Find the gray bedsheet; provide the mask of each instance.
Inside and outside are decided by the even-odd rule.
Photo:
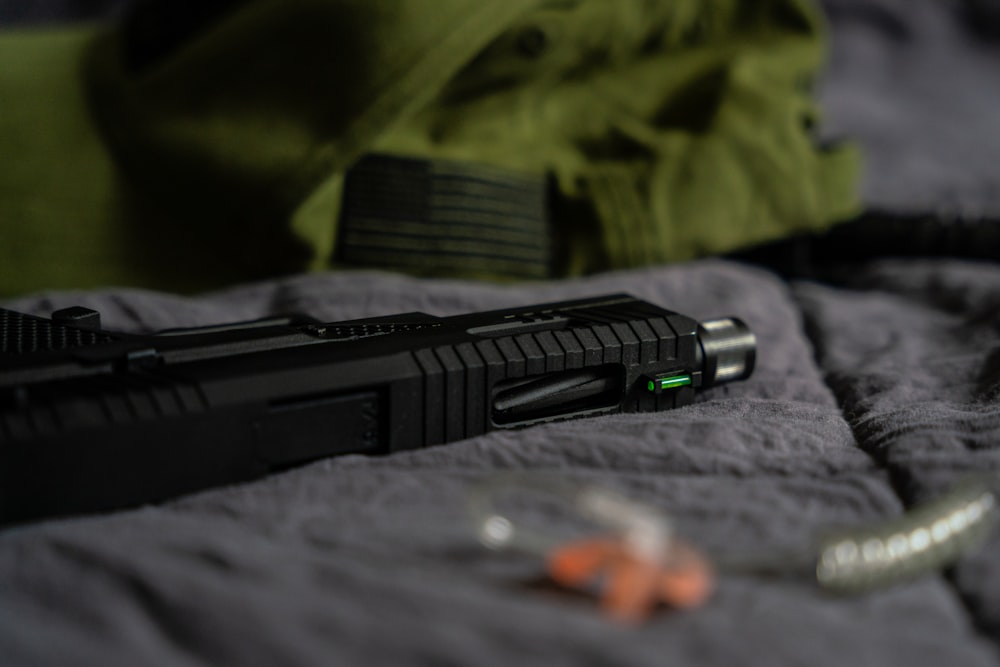
[[[997,665],[1000,630],[1000,538],[949,571],[861,597],[830,597],[805,578],[723,574],[708,605],[690,612],[659,610],[646,624],[630,628],[605,619],[590,598],[539,585],[543,566],[533,555],[488,552],[478,545],[466,516],[466,495],[473,485],[500,470],[546,471],[619,490],[671,513],[685,536],[721,557],[798,545],[828,528],[896,515],[966,472],[1000,469],[1000,265],[887,260],[858,270],[846,284],[786,283],[757,268],[715,261],[513,288],[358,272],[302,277],[189,299],[137,292],[62,294],[7,304],[39,312],[74,303],[99,308],[108,326],[136,329],[188,326],[296,309],[330,320],[417,310],[441,315],[623,290],[695,317],[738,314],[758,333],[759,368],[750,380],[710,390],[693,406],[663,413],[594,418],[493,433],[457,443],[382,458],[346,457],[324,461],[246,485],[209,491],[154,507],[95,517],[41,523],[0,532],[0,665],[601,664]]]

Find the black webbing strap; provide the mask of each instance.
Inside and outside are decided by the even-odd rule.
[[[384,155],[367,155],[346,174],[334,260],[337,264],[401,270],[424,275],[541,279],[549,276],[552,255],[545,178],[472,163],[406,158]]]

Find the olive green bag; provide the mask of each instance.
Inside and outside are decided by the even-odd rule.
[[[249,0],[163,43],[155,15],[114,25],[0,33],[0,294],[112,285],[190,291],[299,271],[368,266],[432,275],[499,279],[565,276],[719,254],[802,231],[822,229],[855,213],[857,157],[850,148],[820,149],[812,136],[818,114],[808,85],[824,58],[822,18],[806,0],[549,0]]]

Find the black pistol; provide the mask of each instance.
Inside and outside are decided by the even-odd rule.
[[[51,320],[0,309],[0,524],[51,516],[105,511],[159,501],[197,490],[254,479],[276,470],[341,453],[383,454],[455,441],[493,430],[588,415],[665,410],[690,404],[696,391],[751,375],[757,346],[750,329],[735,317],[700,322],[624,294],[441,318],[418,313],[333,323],[295,316],[142,335],[102,330],[99,313],[78,306],[55,312]]]

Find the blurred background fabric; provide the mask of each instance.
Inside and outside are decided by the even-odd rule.
[[[0,120],[0,151],[16,158],[0,168],[0,259],[8,271],[0,293],[118,284],[191,292],[302,271],[369,267],[446,277],[493,279],[562,277],[711,256],[801,233],[818,232],[857,214],[857,153],[850,143],[819,144],[820,117],[812,84],[825,59],[827,32],[813,0],[773,0],[769,2],[476,0],[415,0],[221,0],[193,3],[148,1],[135,4],[120,22],[69,29],[4,31],[0,55],[10,65],[0,80],[12,102]],[[366,162],[364,178],[349,178],[367,155],[408,157],[410,163]],[[490,195],[476,184],[485,183],[520,183],[506,198]],[[504,173],[469,173],[480,163]]]
[[[1000,0],[820,0],[833,29],[832,55],[820,87],[825,133],[830,139],[852,137],[863,144],[866,160],[863,189],[865,202],[875,207],[957,215],[1000,215],[1000,186],[984,176],[1000,155],[1000,87],[996,85],[996,74],[1000,69]],[[0,26],[52,24],[60,22],[103,19],[117,16],[137,0],[0,0]]]
[[[854,136],[863,145],[866,161],[862,196],[869,206],[901,212],[935,212],[943,215],[971,217],[1000,215],[1000,110],[1000,85],[996,85],[1000,64],[1000,3],[995,0],[822,0],[834,32],[832,57],[820,92],[826,115],[824,130],[832,136]]]

